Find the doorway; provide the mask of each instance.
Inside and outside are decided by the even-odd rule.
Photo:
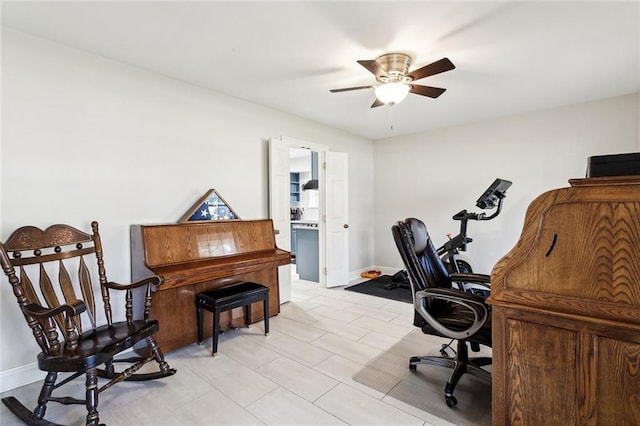
[[[318,152],[310,149],[290,147],[289,152],[290,198],[292,274],[292,278],[319,283],[320,279],[319,222],[319,194],[318,167]]]
[[[348,162],[346,153],[330,152],[327,146],[307,142],[287,137],[269,139],[269,213],[273,222],[276,244],[281,249],[291,251],[291,187],[290,148],[298,148],[317,153],[318,160],[317,175],[317,190],[310,190],[310,201],[317,201],[318,220],[317,224],[319,284],[323,287],[330,287],[348,284],[348,260],[349,256],[348,237]],[[280,299],[282,303],[291,300],[291,264],[279,267]]]

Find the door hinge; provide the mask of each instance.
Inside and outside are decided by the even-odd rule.
[[[326,170],[326,162],[323,162],[322,165],[323,170]]]
[[[323,267],[323,273],[325,276],[328,275],[328,271],[326,267]]]

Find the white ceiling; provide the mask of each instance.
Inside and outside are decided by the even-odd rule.
[[[393,136],[637,92],[640,87],[640,5],[639,1],[619,2],[519,2],[456,1],[442,2],[359,1],[281,2],[199,1],[83,2],[2,2],[1,12],[3,25],[216,91],[305,118],[372,139],[388,137],[393,122]],[[448,88],[438,100],[411,94],[405,101],[393,107],[369,108],[375,98],[372,89],[330,94],[329,89],[374,84],[374,76],[355,62],[360,59],[371,59],[394,50],[411,54],[415,58],[411,70],[447,56],[457,69],[417,81],[422,84]]]

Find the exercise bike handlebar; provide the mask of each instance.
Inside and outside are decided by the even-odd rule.
[[[468,212],[466,209],[459,212],[453,216],[453,219],[460,221],[460,230],[459,234],[445,242],[438,250],[438,254],[441,255],[447,252],[453,252],[457,250],[466,251],[466,245],[474,240],[468,237],[467,236],[467,222],[470,220],[475,220],[479,221],[486,220],[491,220],[500,214],[504,197],[504,194],[499,198],[496,210],[492,215],[488,216],[484,213],[480,213]]]
[[[440,247],[437,250],[438,255],[447,261],[454,271],[460,272],[459,265],[456,256],[460,251],[466,251],[467,244],[472,242],[473,240],[467,236],[467,225],[469,220],[481,221],[494,219],[501,213],[503,199],[506,197],[506,190],[511,186],[512,182],[503,179],[497,178],[485,192],[480,197],[476,202],[476,206],[482,209],[490,209],[497,208],[495,212],[488,216],[484,213],[479,213],[469,212],[465,209],[457,213],[453,216],[453,220],[460,221],[460,230],[459,234],[453,237],[448,234],[449,239]]]
[[[469,220],[475,220],[479,221],[484,220],[490,220],[498,216],[501,211],[503,201],[504,197],[500,197],[498,202],[496,210],[492,215],[488,216],[484,213],[479,213],[469,212],[465,209],[455,214],[451,219],[465,222]]]

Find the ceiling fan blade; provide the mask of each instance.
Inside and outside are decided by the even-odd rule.
[[[412,84],[410,89],[410,93],[412,93],[429,97],[436,98],[446,91],[447,89],[428,86],[425,86]]]
[[[371,108],[380,107],[378,106],[386,105],[378,99],[376,98],[374,102],[371,106]]]
[[[357,87],[353,87],[337,89],[331,89],[330,92],[335,93],[341,92],[348,91],[356,90],[374,88],[371,86],[359,86]]]
[[[387,71],[382,68],[378,63],[377,61],[373,60],[358,60],[357,62],[376,76],[376,79],[387,74]]]
[[[413,71],[408,74],[414,81],[433,75],[455,69],[455,65],[447,58],[444,58],[437,61]]]

